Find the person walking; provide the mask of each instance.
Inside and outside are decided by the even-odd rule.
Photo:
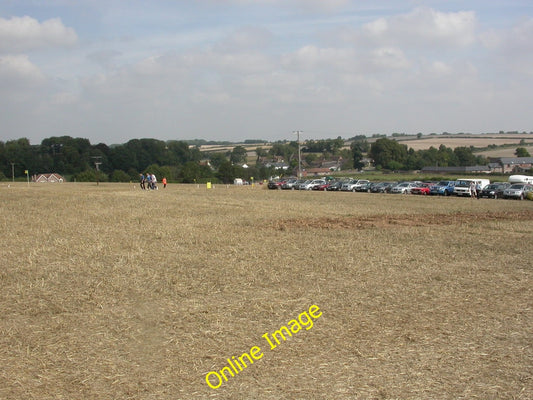
[[[149,190],[153,189],[152,186],[151,174],[150,173],[146,173],[146,185],[148,190],[149,188]]]
[[[164,177],[162,178],[163,188],[166,188],[167,184],[167,180],[166,177]]]
[[[476,185],[474,181],[471,181],[470,186],[470,192],[471,198],[477,198],[477,196]]]
[[[141,172],[140,177],[140,186],[142,190],[145,190],[146,189],[145,184],[145,178],[143,174]]]

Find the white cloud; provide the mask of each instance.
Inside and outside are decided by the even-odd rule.
[[[383,43],[401,43],[406,46],[430,45],[465,46],[473,44],[476,40],[476,15],[473,11],[442,12],[428,8],[416,8],[411,12],[386,18],[380,18],[363,26],[363,30],[368,37]]]
[[[431,65],[431,70],[438,76],[443,76],[450,75],[453,71],[453,70],[450,65],[444,62],[440,61],[434,61]]]
[[[480,35],[480,41],[487,52],[487,56],[486,63],[491,65],[493,70],[498,72],[500,76],[498,80],[509,84],[509,80],[521,81],[524,86],[526,79],[530,81],[533,77],[533,71],[530,66],[533,62],[533,29],[533,18],[528,18],[521,21],[515,26],[508,29],[492,29]]]
[[[30,61],[26,55],[0,55],[0,83],[6,97],[7,97],[6,89],[16,87],[33,87],[31,86],[44,83],[45,78],[39,68]]]
[[[23,52],[34,49],[44,47],[67,46],[74,45],[77,41],[77,35],[74,29],[66,27],[58,17],[40,22],[33,18],[28,16],[22,17],[13,17],[9,19],[0,18],[0,51],[11,52]]]
[[[372,60],[374,65],[378,67],[389,69],[403,69],[409,67],[410,64],[408,60],[401,49],[392,47],[386,47],[384,48],[378,48],[372,52]]]
[[[281,60],[283,67],[293,70],[308,70],[327,69],[331,72],[340,70],[353,69],[356,62],[354,49],[350,48],[323,48],[313,45],[307,45],[291,53],[284,55]]]
[[[506,30],[492,30],[484,32],[480,35],[482,44],[491,50],[503,50],[513,52],[517,54],[522,53],[533,53],[533,40],[530,39],[533,37],[533,18],[529,18],[522,21],[510,29]]]
[[[463,131],[489,129],[532,129],[526,123],[533,123],[526,107],[532,87],[530,62],[533,52],[533,19],[524,19],[510,28],[481,32],[481,26],[490,26],[485,19],[478,25],[477,18],[487,14],[477,10],[448,12],[427,8],[391,12],[390,7],[375,5],[362,11],[353,1],[255,0],[205,0],[200,7],[196,1],[166,2],[162,10],[158,1],[149,5],[151,18],[143,19],[144,11],[139,1],[131,12],[137,19],[123,18],[122,5],[115,2],[112,15],[104,8],[101,21],[90,21],[80,32],[87,33],[87,25],[101,25],[103,30],[82,38],[79,45],[68,51],[52,48],[76,43],[76,34],[56,18],[56,30],[30,17],[0,19],[0,101],[10,112],[1,113],[0,125],[13,127],[13,134],[20,137],[36,131],[40,138],[57,134],[58,129],[96,141],[118,144],[134,137],[236,139],[251,137],[282,138],[293,129],[315,130],[319,138],[332,131],[346,137],[354,132],[366,133]],[[25,97],[18,107],[11,101],[20,91]],[[501,103],[508,105],[503,114]]]
[[[273,36],[271,32],[264,28],[258,27],[246,26],[232,32],[225,37],[216,44],[215,50],[219,52],[235,52],[265,49],[273,41]]]
[[[389,27],[389,25],[386,18],[378,18],[378,19],[368,23],[363,26],[363,30],[364,30],[371,36],[380,36],[386,33]]]

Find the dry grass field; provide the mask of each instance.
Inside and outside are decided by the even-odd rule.
[[[463,137],[459,136],[443,136],[445,137],[434,136],[426,137],[421,139],[407,140],[401,140],[401,137],[396,139],[401,143],[407,145],[407,147],[416,150],[428,149],[432,146],[438,149],[441,144],[453,149],[453,148],[465,146],[466,147],[472,146],[477,147],[486,147],[490,145],[499,145],[497,146],[508,144],[516,145],[516,147],[524,147],[519,143],[523,139],[527,145],[531,145],[533,142],[533,135],[476,135]],[[498,149],[495,151],[496,157],[500,157],[507,156],[514,157],[515,148],[512,148],[510,155],[500,155],[508,149]],[[509,154],[509,152],[504,153]]]
[[[127,184],[51,184],[33,185],[1,183],[0,190],[1,229],[0,307],[0,399],[533,399],[533,201],[478,200],[350,193],[269,191],[261,187],[205,187],[170,185],[167,189],[146,193]],[[257,345],[263,355],[231,377],[214,390],[206,382],[207,373],[219,371]],[[284,326],[296,328],[272,350],[264,336]],[[311,325],[303,313],[316,304],[322,313]],[[212,373],[212,386],[219,384]]]

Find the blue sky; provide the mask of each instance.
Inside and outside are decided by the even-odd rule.
[[[293,139],[292,130],[303,130],[302,138],[349,137],[361,134],[404,132],[409,133],[532,131],[533,49],[533,4],[530,0],[466,1],[236,0],[163,1],[77,0],[0,0],[0,141],[26,137],[35,145],[45,137],[65,135],[89,138],[92,143],[122,143],[133,138],[151,137],[163,140],[202,138],[210,140]]]

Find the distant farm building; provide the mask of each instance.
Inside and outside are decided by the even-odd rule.
[[[49,173],[45,174],[37,174],[32,176],[32,182],[41,183],[60,183],[64,181],[64,179],[61,175],[54,173]]]
[[[489,158],[490,163],[489,165],[493,172],[508,173],[518,173],[525,172],[533,168],[533,157],[500,157],[496,158]]]
[[[475,165],[477,166],[457,166],[449,167],[429,166],[423,167],[421,171],[423,173],[490,173],[491,169],[487,166]]]
[[[329,173],[333,171],[329,168],[310,168],[303,171],[303,176],[315,176],[315,177],[329,174]]]

